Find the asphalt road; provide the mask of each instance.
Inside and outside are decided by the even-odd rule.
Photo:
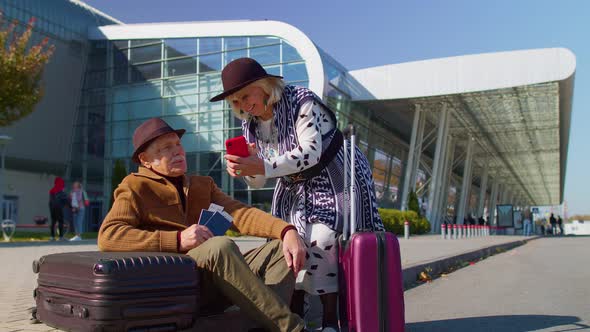
[[[546,331],[590,331],[590,237],[566,238],[555,237],[539,239],[505,253],[497,255],[405,292],[406,314],[406,332],[429,331],[500,331],[505,332]]]

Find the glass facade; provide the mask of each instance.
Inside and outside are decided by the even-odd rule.
[[[152,117],[161,117],[173,127],[187,129],[181,141],[187,153],[188,169],[189,173],[211,176],[224,191],[245,202],[269,210],[275,181],[269,181],[264,189],[249,190],[242,180],[234,180],[226,173],[222,158],[225,151],[224,143],[227,138],[241,135],[241,122],[234,117],[228,105],[223,101],[210,104],[209,99],[222,91],[221,70],[228,62],[241,57],[252,57],[262,64],[269,73],[284,76],[286,83],[308,87],[309,78],[304,61],[299,53],[284,40],[270,36],[247,37],[191,38],[134,40],[93,41],[86,74],[83,110],[95,121],[86,143],[89,158],[96,156],[104,166],[98,177],[104,179],[105,193],[110,193],[110,176],[115,160],[120,159],[125,161],[129,171],[134,171],[137,167],[129,160],[133,150],[132,135],[137,125]],[[104,149],[94,148],[94,139],[104,139]]]
[[[34,36],[34,38],[42,38],[46,36],[52,38],[62,40],[76,41],[82,43],[86,43],[88,27],[93,26],[100,26],[116,23],[103,15],[98,15],[83,7],[79,4],[69,1],[51,1],[29,0],[0,0],[0,11],[2,11],[5,17],[11,20],[16,19],[22,24],[27,23],[32,16],[36,19],[34,30],[44,36]]]

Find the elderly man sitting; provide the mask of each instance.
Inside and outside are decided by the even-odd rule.
[[[234,303],[247,315],[270,331],[302,331],[304,326],[300,317],[291,312],[288,305],[294,288],[295,276],[305,262],[305,248],[295,228],[269,214],[230,198],[217,187],[212,178],[203,176],[185,176],[187,168],[185,153],[180,141],[185,130],[174,130],[160,118],[153,118],[140,125],[134,133],[133,140],[134,147],[133,160],[140,164],[139,171],[128,175],[116,189],[114,204],[103,222],[99,232],[98,245],[101,251],[150,251],[187,253],[195,260],[200,268],[201,280],[201,301],[203,311],[222,310]],[[234,227],[242,234],[275,239],[243,256],[234,242],[226,237],[214,237],[207,227],[198,224],[201,210],[209,207],[212,202],[221,206],[234,218]]]

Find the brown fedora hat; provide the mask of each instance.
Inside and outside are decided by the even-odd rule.
[[[258,62],[250,58],[239,58],[226,65],[222,71],[221,76],[224,90],[222,94],[217,95],[210,99],[210,102],[214,102],[219,101],[232,94],[238,91],[249,84],[266,77],[283,78],[282,76],[270,75],[264,69]]]
[[[140,163],[138,155],[145,150],[150,143],[160,136],[170,133],[176,133],[180,139],[186,131],[183,129],[176,130],[172,128],[163,120],[159,118],[152,118],[139,125],[134,132],[133,139],[134,153],[133,151],[132,160],[137,163]]]

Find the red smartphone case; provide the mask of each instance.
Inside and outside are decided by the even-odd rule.
[[[244,136],[238,136],[238,137],[227,139],[225,145],[226,143],[226,148],[227,154],[234,155],[241,157],[248,157],[249,155],[248,147]]]

